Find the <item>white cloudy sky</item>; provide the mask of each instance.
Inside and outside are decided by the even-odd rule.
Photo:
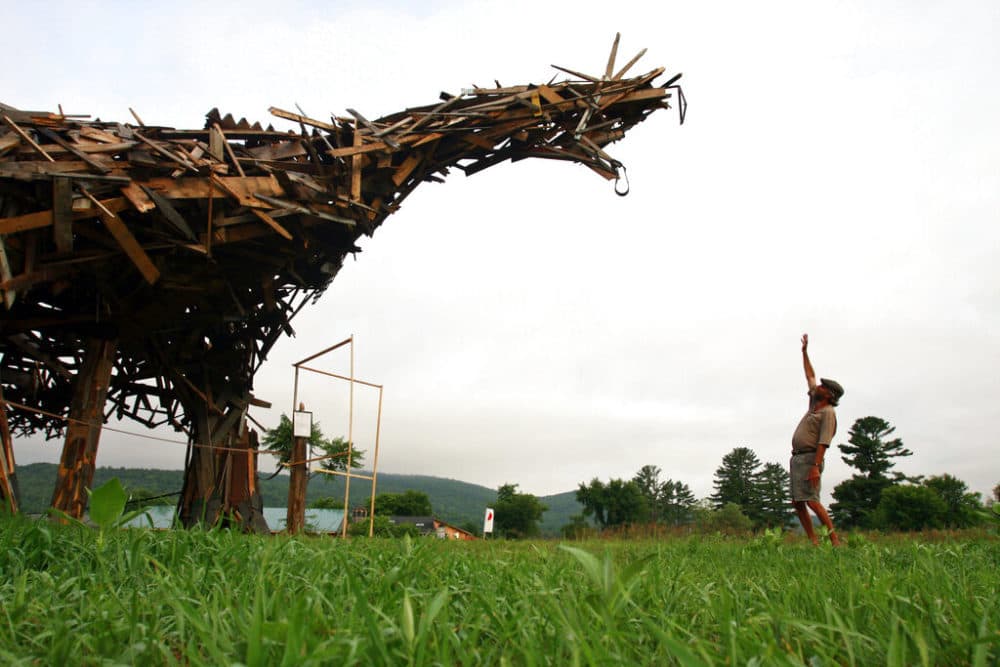
[[[898,466],[909,474],[953,473],[983,493],[1000,481],[993,425],[998,422],[998,250],[1000,197],[1000,86],[1000,6],[995,2],[522,2],[406,2],[12,3],[4,11],[6,65],[0,69],[0,101],[26,109],[54,109],[128,121],[131,106],[150,124],[199,128],[209,108],[268,122],[267,107],[302,108],[316,118],[353,107],[371,119],[475,84],[545,82],[555,73],[550,63],[599,74],[616,31],[622,32],[621,61],[648,47],[637,70],[681,71],[690,109],[683,127],[672,112],[659,112],[609,150],[628,167],[632,194],[619,199],[604,180],[576,164],[523,162],[421,186],[347,264],[323,299],[294,322],[298,335],[277,345],[257,381],[257,394],[277,407],[253,413],[267,426],[292,407],[292,363],[354,333],[357,376],[386,385],[379,471],[452,477],[493,487],[510,481],[537,495],[566,491],[591,478],[629,477],[647,463],[705,496],[724,453],[748,445],[765,461],[787,461],[791,432],[806,407],[798,340],[808,330],[817,372],[843,382],[839,443],[855,418],[874,414],[890,420],[914,455]],[[105,433],[98,464],[182,467],[184,447]],[[301,392],[329,435],[347,434],[347,394],[332,382],[309,379]],[[372,446],[375,394],[358,389],[355,434],[360,448]],[[18,463],[58,459],[59,443],[18,443]],[[823,497],[851,471],[831,452]],[[346,371],[347,354],[333,355],[324,368]]]

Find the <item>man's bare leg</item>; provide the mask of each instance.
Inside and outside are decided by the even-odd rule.
[[[808,501],[808,507],[815,513],[822,523],[828,530],[831,542],[834,546],[840,546],[841,542],[835,531],[832,521],[827,512],[821,503],[814,501]]]
[[[794,509],[807,536],[813,544],[818,544],[818,540],[814,529],[811,517],[809,514],[806,503],[801,501],[793,502]]]

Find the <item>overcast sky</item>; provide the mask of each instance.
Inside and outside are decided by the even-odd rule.
[[[625,198],[587,168],[561,162],[525,161],[421,186],[348,262],[325,295],[292,323],[298,336],[280,341],[257,378],[256,394],[276,407],[252,412],[267,427],[292,408],[293,362],[354,334],[357,377],[385,385],[379,471],[452,477],[494,488],[509,481],[538,496],[567,491],[592,478],[629,477],[649,463],[704,497],[724,454],[738,446],[751,447],[763,461],[787,462],[792,431],[807,407],[798,338],[809,331],[814,368],[844,384],[838,444],[856,418],[873,415],[888,419],[914,454],[896,467],[907,474],[953,474],[984,494],[1000,481],[997,453],[1000,291],[997,266],[1000,204],[1000,3],[983,2],[521,2],[286,2],[12,3],[4,11],[6,64],[0,68],[0,101],[23,109],[57,109],[131,123],[130,106],[149,124],[200,128],[210,108],[268,124],[271,105],[324,117],[353,107],[371,119],[477,85],[543,83],[556,73],[551,64],[600,75],[616,31],[621,31],[620,63],[648,47],[635,72],[662,66],[679,73],[690,107],[683,127],[674,111],[659,111],[607,151],[627,166],[632,192]],[[97,464],[181,468],[185,447],[104,432]],[[330,436],[348,434],[346,388],[316,375],[304,382],[300,395]],[[357,389],[354,435],[371,460],[376,394]],[[61,443],[16,442],[18,464],[58,460]],[[822,499],[852,471],[831,450]],[[326,370],[347,371],[349,357],[344,351],[324,361]]]

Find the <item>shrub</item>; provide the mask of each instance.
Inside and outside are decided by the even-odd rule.
[[[932,528],[940,528],[944,526],[948,511],[947,504],[936,491],[925,486],[905,485],[898,485],[884,489],[876,512],[877,522],[880,528],[905,531],[914,531]]]
[[[740,506],[734,503],[725,503],[720,509],[702,513],[700,517],[700,527],[707,532],[717,532],[727,535],[745,534],[750,532],[753,528],[751,519],[744,514]]]

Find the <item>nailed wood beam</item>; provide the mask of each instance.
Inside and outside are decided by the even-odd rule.
[[[115,213],[102,213],[100,217],[106,228],[149,284],[154,284],[159,280],[160,272],[149,256],[129,230],[126,224]]]
[[[13,277],[9,260],[7,254],[3,236],[0,234],[0,284],[7,284]],[[3,287],[2,292],[3,300],[5,305],[8,310],[12,308],[16,298],[16,290],[11,288]]]
[[[52,179],[52,192],[53,208],[52,213],[54,242],[59,253],[70,253],[73,247],[72,212],[72,185],[70,180],[64,177],[57,177]]]

